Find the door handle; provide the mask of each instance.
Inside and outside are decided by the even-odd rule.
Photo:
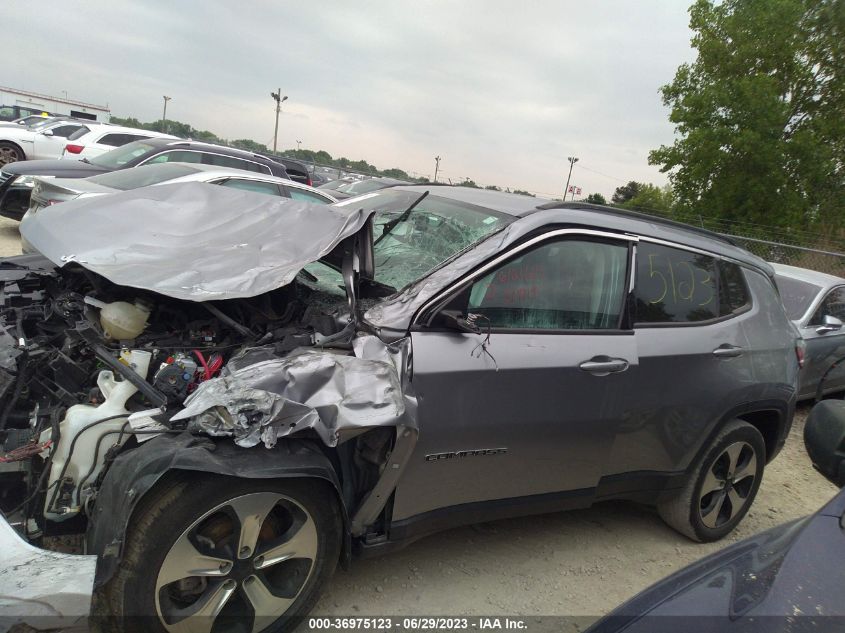
[[[580,363],[579,368],[584,371],[591,373],[597,376],[605,376],[611,373],[617,373],[625,371],[629,365],[627,360],[619,358],[612,358],[604,356],[605,357],[595,357],[589,360]]]
[[[712,354],[717,357],[738,357],[742,355],[745,350],[741,347],[725,344],[713,350]]]

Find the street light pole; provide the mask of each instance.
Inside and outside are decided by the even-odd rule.
[[[276,114],[274,135],[273,146],[273,152],[275,153],[277,149],[277,144],[278,126],[281,103],[288,99],[287,95],[283,97],[281,95],[281,89],[279,88],[277,92],[271,92],[271,96],[276,102]]]
[[[163,96],[164,103],[163,107],[162,124],[162,131],[166,133],[166,114],[167,104],[171,97],[167,96]]]
[[[302,141],[300,140],[296,140],[297,146],[297,151],[299,151],[300,150]]]
[[[569,173],[567,178],[567,182],[564,191],[564,200],[568,192],[572,171],[574,165],[579,159],[573,156],[566,157],[570,164],[570,168]]]
[[[434,183],[437,183],[437,179],[441,157],[439,156],[435,156],[436,165],[434,177]]]

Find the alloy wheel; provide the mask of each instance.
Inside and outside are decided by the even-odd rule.
[[[0,147],[0,167],[18,161],[18,155],[15,149],[11,147]]]
[[[155,585],[155,601],[158,617],[170,633],[212,633],[218,631],[238,631],[257,633],[284,616],[304,588],[314,568],[319,542],[316,523],[302,505],[280,493],[257,492],[236,497],[215,507],[196,520],[182,533],[169,550],[158,573]]]
[[[716,458],[707,470],[699,493],[699,507],[700,519],[705,526],[712,529],[718,528],[733,520],[745,507],[749,502],[757,475],[757,463],[758,457],[753,447],[745,441],[739,441],[731,444]]]

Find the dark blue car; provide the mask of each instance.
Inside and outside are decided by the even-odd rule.
[[[845,493],[844,489],[814,515],[793,521],[759,534],[702,559],[650,587],[593,625],[587,633],[629,633],[768,632],[845,631]],[[845,486],[845,401],[830,400],[819,403],[811,412],[805,428],[805,445],[815,467],[837,486]]]

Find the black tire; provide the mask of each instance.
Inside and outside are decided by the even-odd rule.
[[[1,141],[0,144],[0,167],[14,162],[26,160],[26,156],[20,147],[13,143],[5,141]]]
[[[98,629],[144,633],[174,631],[162,621],[168,615],[160,604],[173,607],[171,591],[182,591],[181,582],[196,582],[197,577],[168,584],[155,591],[164,563],[184,537],[192,540],[203,555],[220,555],[232,545],[237,549],[237,534],[243,539],[242,524],[232,521],[232,531],[226,536],[226,521],[238,515],[234,505],[203,518],[210,511],[227,502],[264,497],[251,494],[282,494],[283,498],[255,532],[258,541],[253,554],[259,553],[262,538],[268,523],[282,524],[283,538],[295,528],[294,522],[285,524],[283,507],[304,509],[316,528],[316,554],[313,559],[293,557],[259,571],[243,569],[261,556],[245,558],[235,555],[227,577],[203,578],[206,593],[198,593],[197,603],[218,583],[216,592],[230,582],[229,598],[219,615],[215,615],[215,630],[240,630],[247,621],[246,632],[252,627],[249,614],[253,608],[247,593],[247,585],[276,589],[268,580],[271,573],[280,580],[283,592],[298,586],[284,597],[292,600],[289,608],[277,619],[271,617],[262,631],[267,633],[293,630],[313,607],[322,588],[334,572],[340,554],[343,523],[335,492],[328,483],[314,479],[253,480],[210,475],[173,479],[148,493],[135,513],[127,535],[123,560],[116,574],[95,596]],[[219,542],[228,541],[228,545],[209,549],[209,524],[224,536]],[[180,594],[177,607],[189,610],[195,607]],[[253,577],[243,577],[243,573],[252,573]]]
[[[658,504],[658,511],[662,519],[671,527],[694,541],[709,542],[721,539],[736,527],[748,511],[755,498],[762,479],[766,457],[765,441],[759,431],[748,423],[735,419],[727,423],[691,470],[685,485],[677,495],[666,501]],[[734,453],[738,456],[732,468],[731,464]]]

